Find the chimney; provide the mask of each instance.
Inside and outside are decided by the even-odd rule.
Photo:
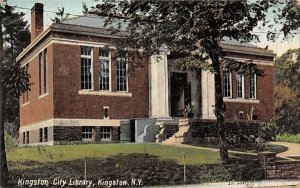
[[[33,42],[43,30],[43,4],[41,3],[35,3],[32,9],[31,10],[31,42]]]

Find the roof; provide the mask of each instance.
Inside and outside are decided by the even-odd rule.
[[[45,37],[46,33],[53,31],[60,32],[89,35],[100,36],[104,37],[117,38],[121,35],[128,34],[126,31],[128,24],[124,19],[120,18],[115,18],[110,22],[105,25],[106,21],[106,18],[93,14],[86,14],[86,15],[75,17],[62,22],[58,24],[54,23],[47,29],[42,32],[26,49],[22,51],[16,59],[19,60],[44,37]],[[262,55],[272,57],[276,56],[275,55],[272,50],[263,49],[249,43],[240,43],[239,41],[227,39],[221,42],[221,46],[225,51],[257,55]],[[108,30],[112,28],[118,29],[122,32],[116,34],[112,34],[110,30]]]
[[[128,25],[128,23],[121,19],[115,19],[114,17],[114,20],[110,22],[105,25],[106,21],[106,18],[93,14],[86,14],[86,15],[75,17],[62,22],[62,24],[74,25],[78,26],[96,28],[106,29],[113,28],[123,30],[124,32]],[[117,28],[120,26],[122,28]]]

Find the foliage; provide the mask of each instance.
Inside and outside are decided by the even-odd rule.
[[[24,13],[14,13],[14,9],[8,5],[0,6],[0,152],[0,166],[1,170],[0,177],[0,186],[3,187],[7,184],[8,174],[8,170],[6,156],[4,132],[5,106],[6,102],[9,97],[18,97],[24,92],[30,89],[29,76],[25,69],[20,67],[19,63],[16,63],[15,58],[20,51],[28,44],[29,38],[29,32],[27,24],[23,19]]]
[[[297,3],[297,0],[288,0],[286,5],[282,11],[282,13],[279,17],[282,19],[283,17],[285,21],[283,24],[283,28],[281,29],[284,33],[285,37],[286,36],[294,30],[298,30],[300,27],[300,5],[299,0]]]
[[[5,133],[5,143],[6,149],[7,151],[11,151],[17,148],[18,144],[18,140],[17,139],[13,137],[9,134],[6,132]]]
[[[300,143],[300,134],[289,134],[283,133],[285,134],[280,134],[276,135],[276,141],[283,142],[298,143]]]
[[[69,19],[70,14],[69,13],[65,13],[64,11],[64,7],[60,8],[58,6],[58,12],[56,12],[56,17],[54,19],[50,19],[55,23],[60,23],[68,19]]]
[[[260,127],[260,133],[259,133],[262,138],[266,140],[275,140],[276,133],[277,135],[278,133],[278,127],[277,127],[275,119],[273,119],[268,122],[261,122]]]
[[[96,187],[103,187],[97,185],[97,183],[100,177],[105,180],[113,180],[117,179],[121,180],[125,180],[129,182],[134,178],[142,179],[143,186],[149,186],[156,185],[160,186],[167,185],[167,186],[184,184],[183,179],[183,165],[177,163],[173,160],[161,159],[154,155],[147,155],[139,153],[132,153],[130,154],[118,154],[110,156],[106,158],[96,157],[88,157],[86,161],[87,166],[87,179],[93,181],[96,185]],[[237,181],[245,181],[260,180],[264,178],[264,172],[259,163],[256,161],[249,159],[243,160],[236,158],[226,165],[216,164],[186,165],[186,176],[187,184],[196,184],[212,182]],[[16,182],[17,184],[19,178],[30,179],[37,177],[48,180],[51,188],[54,177],[68,180],[73,178],[84,179],[84,175],[83,171],[84,167],[84,158],[80,159],[68,160],[64,160],[57,162],[52,162],[42,163],[35,161],[18,161],[10,162],[11,170],[11,187],[15,187]]]
[[[293,50],[289,50],[280,57],[275,61],[275,85],[276,83],[275,90],[275,103],[276,123],[278,131],[277,133],[300,133],[300,48]]]

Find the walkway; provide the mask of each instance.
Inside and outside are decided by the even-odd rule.
[[[165,143],[167,144],[161,143],[163,145],[167,145],[179,147],[191,148],[205,150],[213,151],[217,151],[218,153],[219,149],[213,148],[212,148],[197,146],[190,145],[178,143]],[[256,157],[257,153],[245,152],[238,151],[228,150],[229,153],[242,154],[255,155]]]
[[[296,156],[300,157],[300,144],[294,143],[278,142],[268,142],[271,144],[280,145],[288,147],[288,150],[284,152],[280,153],[277,154],[278,157],[287,158],[291,159],[288,157],[292,156]]]
[[[252,187],[259,188],[265,187],[266,188],[300,188],[300,181],[298,180],[266,180],[262,181],[254,181],[228,182],[210,183],[200,184],[184,185],[164,186],[154,186],[153,188],[201,188],[248,188]]]

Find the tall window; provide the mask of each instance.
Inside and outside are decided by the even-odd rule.
[[[244,98],[244,86],[243,81],[244,83],[244,79],[243,75],[237,74],[236,77],[236,97],[239,98]]]
[[[117,91],[127,91],[128,89],[128,85],[127,87],[128,82],[127,73],[128,55],[126,52],[119,52],[117,58]]]
[[[256,76],[255,74],[251,74],[249,78],[249,98],[252,99],[256,99]]]
[[[42,90],[43,92],[42,86],[43,88],[42,79],[42,72],[43,68],[42,70],[43,64],[43,57],[41,52],[39,55],[39,94],[42,95]]]
[[[43,55],[43,75],[44,73],[43,78],[43,93],[47,93],[47,84],[48,76],[48,72],[47,63],[48,65],[47,58],[47,49],[45,49]]]
[[[93,128],[91,127],[82,127],[82,137],[83,141],[91,141],[92,139],[92,134]]]
[[[231,73],[226,71],[225,73],[224,71],[224,97],[231,98],[232,96],[232,84],[231,77]]]
[[[100,131],[101,137],[101,141],[110,141],[111,139],[111,127],[101,127]]]
[[[48,76],[47,59],[47,49],[44,50],[44,51],[39,54],[39,94],[42,95],[46,93],[47,93],[47,88]]]
[[[81,89],[92,89],[92,48],[90,47],[81,47]]]
[[[110,90],[110,61],[111,63],[110,56],[110,52],[108,50],[104,49],[100,49],[99,53],[100,65],[100,90]]]
[[[23,104],[29,102],[29,95],[28,97],[29,93],[28,91],[27,91],[23,93]],[[26,73],[29,74],[29,64],[28,62],[25,66]]]

